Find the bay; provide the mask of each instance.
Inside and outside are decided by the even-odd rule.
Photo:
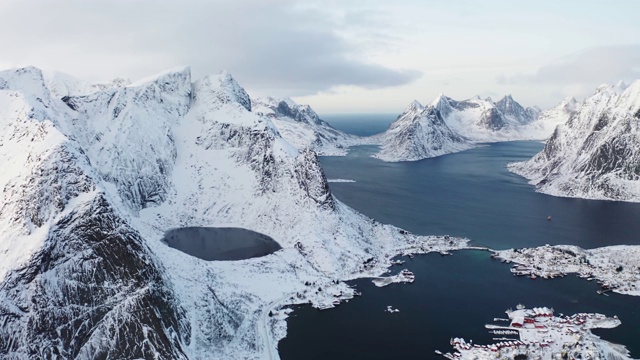
[[[491,259],[486,251],[460,251],[451,256],[431,254],[408,259],[404,267],[393,267],[397,271],[405,267],[416,273],[416,282],[409,285],[394,284],[384,288],[376,288],[368,278],[350,282],[364,294],[334,309],[322,311],[306,306],[297,307],[288,322],[288,336],[278,344],[282,359],[407,359],[435,357],[434,350],[450,351],[449,338],[454,337],[472,338],[476,343],[490,343],[492,336],[483,327],[495,317],[504,317],[504,310],[520,303],[530,306],[550,306],[563,313],[594,312],[619,316],[623,323],[619,328],[594,331],[608,341],[625,344],[636,358],[640,355],[640,298],[613,294],[608,297],[595,294],[599,285],[571,275],[560,279],[546,280],[515,277],[508,271],[510,266]],[[340,201],[381,222],[395,225],[418,234],[430,235],[445,234],[468,237],[473,243],[497,249],[537,246],[547,244],[572,244],[587,248],[619,244],[640,244],[640,204],[551,197],[537,192],[524,179],[507,171],[506,166],[509,162],[526,160],[542,148],[542,142],[509,142],[484,145],[466,152],[413,162],[385,163],[370,156],[378,149],[374,146],[354,146],[347,157],[322,157],[321,161],[327,177],[355,180],[351,183],[330,183],[331,190]],[[348,125],[358,120],[363,128],[368,126],[364,116],[361,120],[343,119]],[[390,305],[401,312],[391,314],[383,311]],[[344,124],[335,119],[332,123],[338,129]]]

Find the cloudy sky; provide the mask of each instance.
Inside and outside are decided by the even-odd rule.
[[[191,65],[194,78],[226,69],[254,96],[289,96],[301,103],[308,103],[320,113],[399,113],[413,98],[427,103],[441,92],[458,100],[475,96],[498,98],[510,93],[525,106],[551,107],[570,94],[579,98],[591,93],[600,84],[640,78],[640,1],[539,0],[535,1],[365,0],[224,0],[214,1],[112,0],[106,1],[72,0],[1,0],[0,8],[0,68],[30,65],[63,72],[93,81],[103,81],[116,77],[141,78],[174,66]]]

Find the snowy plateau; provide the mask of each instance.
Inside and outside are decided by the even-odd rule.
[[[284,101],[253,101],[227,72],[192,81],[189,67],[173,69],[136,82],[118,80],[108,84],[91,85],[68,76],[29,67],[0,71],[0,311],[0,359],[46,358],[278,359],[277,342],[286,335],[287,304],[310,303],[319,308],[332,307],[356,293],[342,281],[363,277],[376,277],[386,272],[394,255],[466,248],[467,239],[418,236],[369,219],[337,200],[331,193],[314,149],[321,151],[343,151],[328,140],[347,137],[326,128],[309,109]],[[267,256],[237,261],[204,261],[176,250],[159,241],[168,229],[193,226],[240,227],[265,234],[278,242],[283,249]],[[293,146],[286,138],[297,130],[306,136]],[[306,122],[305,127],[291,128],[291,122]]]
[[[627,86],[623,83],[612,85],[602,85],[574,111],[566,123],[558,126],[542,151],[526,162],[510,164],[509,169],[513,172],[527,178],[539,191],[550,195],[591,199],[626,201],[640,202],[640,79]]]
[[[576,99],[567,99],[557,106],[542,113],[538,108],[524,108],[509,95],[496,102],[478,97],[462,101],[457,101],[440,94],[436,99],[426,106],[414,100],[397,119],[393,122],[385,133],[374,136],[375,142],[381,145],[381,151],[374,156],[385,161],[413,161],[457,152],[469,149],[480,143],[521,140],[545,140],[550,136],[557,125],[566,122],[576,106]]]

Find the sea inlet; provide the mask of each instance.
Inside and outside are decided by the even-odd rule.
[[[449,341],[452,337],[463,337],[481,345],[495,342],[483,326],[503,311],[520,303],[529,307],[548,306],[560,313],[594,312],[621,318],[622,325],[613,329],[598,329],[593,332],[609,341],[626,345],[634,358],[640,357],[640,298],[615,294],[604,296],[597,294],[598,284],[573,276],[550,280],[515,277],[509,271],[510,265],[491,259],[487,251],[459,251],[450,256],[430,254],[406,258],[401,268],[407,268],[416,275],[414,284],[392,284],[384,288],[376,288],[368,278],[349,282],[364,294],[333,309],[321,311],[307,306],[297,306],[288,321],[287,337],[280,342],[278,347],[282,359],[414,359],[435,358],[435,350],[452,351]],[[377,150],[375,146],[354,147],[347,157],[322,157],[321,162],[328,178],[350,179],[356,182],[330,183],[331,190],[337,198],[368,216],[381,222],[395,225],[418,234],[463,236],[471,239],[473,244],[499,249],[539,246],[546,244],[572,244],[587,248],[621,244],[640,244],[640,204],[561,198],[540,194],[524,179],[507,171],[506,163],[526,160],[542,149],[541,142],[511,142],[484,145],[464,152],[415,162],[385,163],[370,156]],[[386,313],[387,305],[399,309],[397,313]],[[402,269],[396,266],[393,273]]]

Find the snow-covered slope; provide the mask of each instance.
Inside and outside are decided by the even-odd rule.
[[[415,101],[392,123],[387,131],[369,138],[369,142],[381,145],[381,151],[375,156],[386,161],[411,161],[453,153],[471,148],[475,143],[539,139],[546,139],[551,133],[550,127],[560,121],[560,115],[551,112],[543,122],[537,120],[540,113],[539,108],[524,108],[509,95],[497,102],[487,99],[474,98],[462,101],[454,100],[441,94],[426,107]]]
[[[92,169],[90,160],[73,139],[60,130],[63,123],[73,117],[73,110],[49,95],[40,71],[34,68],[25,68],[0,73],[0,163],[3,170],[0,176],[0,251],[3,255],[0,267],[0,356],[4,359],[45,358],[118,358],[149,357],[155,354],[162,358],[185,358],[179,345],[188,335],[189,327],[157,263],[139,235],[109,203],[108,197],[99,185],[99,177]]]
[[[381,274],[394,254],[465,247],[465,240],[415,236],[364,217],[333,197],[314,151],[298,150],[287,142],[270,119],[250,111],[250,98],[229,74],[223,73],[192,82],[188,68],[175,69],[126,86],[110,88],[83,96],[53,97],[40,71],[34,67],[0,72],[0,252],[0,357],[8,359],[37,358],[155,358],[159,359],[278,358],[275,342],[287,333],[283,316],[268,316],[284,304],[309,302],[326,308],[354,292],[343,283],[334,281]],[[170,248],[160,241],[166,229],[187,226],[237,226],[264,233],[277,241],[284,249],[264,257],[230,262],[201,260]]]
[[[95,92],[102,91],[112,88],[122,87],[128,85],[130,81],[122,78],[118,78],[106,83],[93,83],[73,77],[73,76],[57,71],[43,71],[43,77],[46,85],[53,97],[62,98],[66,96],[70,96],[87,95]]]
[[[74,121],[66,127],[67,133],[72,134],[92,161],[94,167],[106,181],[117,188],[119,196],[133,209],[138,210],[148,206],[162,202],[166,197],[173,165],[177,154],[172,129],[189,110],[191,95],[191,80],[189,67],[158,75],[158,76],[140,84],[106,90],[89,95],[63,98],[69,107],[77,111]]]
[[[640,201],[640,131],[640,81],[636,81],[627,87],[622,83],[612,86],[604,85],[598,88],[594,95],[586,99],[572,115],[566,124],[558,126],[542,151],[526,162],[510,164],[510,170],[527,178],[536,186],[538,191],[553,195],[560,196],[628,201]]]
[[[397,119],[390,125],[388,130],[381,137],[381,151],[374,156],[385,161],[413,161],[433,157],[465,150],[474,147],[471,143],[451,130],[443,120],[440,110],[432,106],[423,107],[418,101],[413,101]]]
[[[259,98],[252,101],[252,111],[257,114],[267,116],[274,124],[282,136],[286,140],[295,147],[300,150],[309,148],[321,155],[342,155],[346,154],[347,149],[356,139],[352,136],[335,129],[316,114],[310,106],[297,104],[290,99],[277,99],[270,97]]]
[[[459,135],[476,142],[490,142],[528,139],[528,135],[522,130],[526,125],[535,121],[539,113],[539,109],[529,108],[524,108],[509,95],[497,102],[493,102],[490,98],[482,99],[478,97],[461,101],[457,101],[443,95],[440,95],[429,105],[439,110],[448,126]]]
[[[526,135],[529,139],[542,140],[542,139],[547,140],[552,134],[557,126],[566,123],[569,119],[579,107],[580,105],[576,99],[572,97],[568,97],[556,106],[540,113],[536,120],[528,124],[522,128],[522,133]]]

